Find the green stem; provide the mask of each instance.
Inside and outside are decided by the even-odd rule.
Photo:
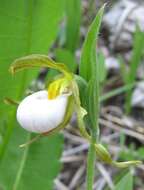
[[[96,154],[95,153],[95,147],[93,143],[92,142],[89,148],[87,162],[87,190],[93,190],[94,173],[95,163]]]
[[[81,112],[81,108],[80,105],[78,104],[76,104],[80,106],[78,106],[76,107],[76,111],[77,115],[78,125],[81,135],[86,139],[87,139],[90,144],[89,152],[88,153],[87,168],[87,190],[92,190],[93,183],[94,177],[94,172],[95,156],[96,156],[95,152],[95,148],[94,143],[92,143],[93,141],[91,137],[88,133],[85,127],[85,126],[82,116]]]
[[[88,153],[87,170],[87,190],[92,190],[93,186],[94,174],[94,167],[96,154],[95,151],[95,147],[96,139],[98,132],[98,114],[99,107],[98,103],[97,105],[96,126],[92,126],[92,132],[91,130],[92,137],[89,135],[85,127],[85,125],[83,119],[81,107],[79,95],[79,92],[78,87],[76,83],[74,83],[72,84],[74,96],[76,106],[76,110],[78,122],[78,124],[80,131],[81,135],[89,141],[90,145],[89,153]],[[97,96],[98,98],[99,89],[96,89]],[[97,97],[97,102],[99,102],[99,100]]]
[[[89,150],[87,164],[87,190],[93,190],[93,185],[95,173],[95,167],[94,167],[96,156],[95,145],[96,141],[98,144],[99,138],[99,125],[98,121],[99,115],[99,87],[99,71],[98,64],[96,61],[96,63],[93,67],[92,72],[93,70],[91,85],[92,95],[94,106],[93,104],[94,110],[94,114],[95,112],[94,118],[91,118],[91,144]]]
[[[26,146],[24,150],[23,156],[21,161],[19,169],[17,173],[15,181],[13,186],[13,190],[17,190],[19,185],[19,183],[21,178],[25,163],[27,158],[29,147],[30,146]],[[27,140],[29,141],[31,137],[31,134],[29,133],[27,138],[29,138]]]
[[[43,135],[39,134],[38,135],[26,142],[26,143],[19,145],[20,148],[24,148],[24,147],[28,146],[39,139],[39,138]]]

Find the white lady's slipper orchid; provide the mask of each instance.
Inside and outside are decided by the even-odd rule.
[[[48,91],[44,90],[43,90],[26,97],[20,104],[18,107],[17,112],[17,119],[20,125],[25,129],[31,132],[40,133],[45,133],[50,131],[56,128],[61,125],[64,121],[68,111],[68,104],[71,93],[69,93],[61,94],[56,97],[52,99],[48,99]],[[68,118],[67,116],[67,120],[69,120],[71,115],[70,113]]]
[[[34,67],[46,67],[55,69],[61,72],[64,76],[58,78],[50,84],[48,90],[39,91],[25,98],[19,105],[17,111],[17,119],[21,126],[28,131],[42,134],[45,133],[55,132],[65,127],[69,121],[71,117],[75,106],[75,110],[77,114],[78,123],[81,134],[84,137],[91,143],[91,137],[85,128],[83,118],[87,112],[82,108],[81,109],[81,104],[79,96],[79,90],[77,84],[74,80],[74,76],[65,65],[60,63],[56,63],[48,57],[44,55],[31,55],[15,60],[13,64],[11,65],[10,70],[13,74],[18,71],[19,71],[25,68]],[[113,161],[108,151],[100,144],[95,144],[95,148],[97,155],[101,160],[105,162],[121,168],[127,167],[131,165],[136,165],[142,163],[139,161],[119,162]],[[33,138],[32,140],[25,144],[20,146],[23,147],[35,141]],[[15,103],[12,101],[8,99],[8,102]],[[41,136],[37,136],[36,139],[38,138]]]

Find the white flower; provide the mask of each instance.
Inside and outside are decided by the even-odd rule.
[[[58,96],[54,99],[48,99],[48,92],[45,90],[43,90],[26,97],[20,104],[18,107],[17,112],[17,119],[20,125],[25,129],[31,132],[40,133],[44,133],[49,131],[57,127],[63,122],[66,112],[68,101],[68,97],[72,94],[63,94]]]

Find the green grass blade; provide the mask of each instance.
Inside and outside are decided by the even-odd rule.
[[[109,92],[108,92],[100,97],[100,102],[106,101],[108,99],[123,93],[126,92],[127,92],[132,89],[133,89],[133,87],[137,84],[135,83],[131,84],[128,84],[121,87],[115,89]]]
[[[81,0],[69,0],[67,1],[66,2],[66,46],[65,44],[66,49],[67,49],[72,52],[74,52],[77,47],[79,40],[80,34],[79,36],[80,31],[81,15]]]
[[[140,63],[143,52],[144,46],[144,32],[140,31],[140,29],[137,25],[137,29],[134,37],[134,42],[132,56],[130,64],[130,68],[129,70],[127,80],[126,78],[127,84],[129,84],[133,83],[136,79],[137,69]],[[126,113],[129,113],[131,110],[131,102],[132,90],[128,91],[128,92],[126,96],[126,101],[125,105]]]

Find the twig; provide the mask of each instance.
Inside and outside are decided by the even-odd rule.
[[[58,179],[56,179],[54,180],[55,186],[56,186],[58,190],[69,190],[69,188],[65,185]]]
[[[83,143],[87,142],[85,139],[79,136],[74,135],[69,133],[65,131],[64,130],[64,134],[63,132],[65,138],[69,139],[73,142],[78,143]]]
[[[89,145],[90,144],[86,143],[84,144],[83,144],[74,148],[67,150],[63,152],[63,156],[69,156],[83,151],[88,149]]]
[[[95,182],[93,186],[93,189],[96,190],[103,190],[103,186],[104,187],[106,183],[104,179],[102,178],[101,178]]]
[[[98,163],[96,165],[99,170],[107,183],[110,189],[113,190],[114,188],[114,187],[111,177],[107,171],[102,164]]]
[[[129,129],[126,129],[122,127],[119,125],[114,124],[114,123],[109,121],[105,119],[101,119],[103,118],[99,119],[100,124],[101,124],[112,129],[125,133],[127,135],[131,136],[140,140],[143,142],[144,140],[144,135],[137,132],[133,131]]]
[[[76,190],[77,184],[79,180],[83,174],[85,170],[85,166],[83,164],[76,172],[69,185],[69,189],[74,189],[75,188]]]
[[[62,163],[66,163],[75,162],[84,161],[85,160],[85,156],[68,156],[66,157],[62,157],[61,160]]]

